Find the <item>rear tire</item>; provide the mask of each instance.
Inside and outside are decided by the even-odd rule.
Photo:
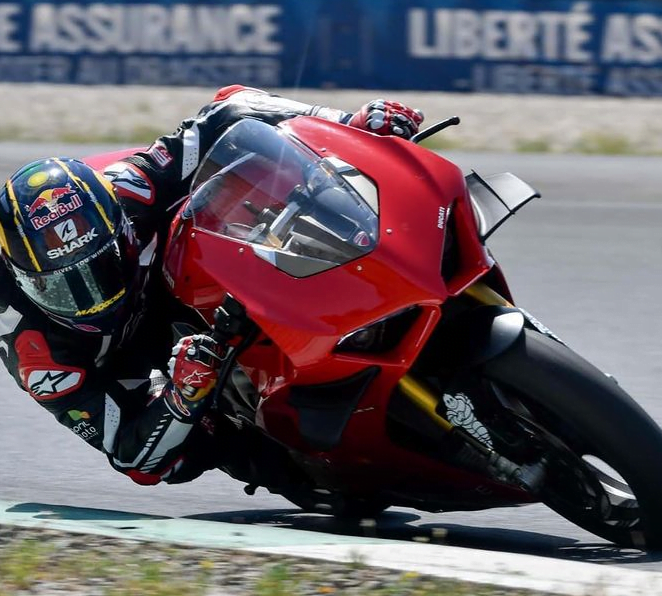
[[[533,416],[532,422],[543,429],[542,436],[549,434],[550,444],[548,474],[539,496],[543,502],[574,523],[606,539],[623,546],[651,549],[662,547],[662,476],[658,467],[662,456],[662,431],[641,407],[611,379],[565,346],[539,333],[526,330],[516,343],[507,351],[484,365],[484,375],[526,407]]]

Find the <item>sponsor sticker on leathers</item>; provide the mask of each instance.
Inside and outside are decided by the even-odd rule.
[[[161,168],[166,168],[173,160],[172,156],[167,149],[163,146],[158,144],[154,144],[148,151],[148,153]]]
[[[27,384],[30,393],[34,396],[40,398],[53,398],[67,393],[78,386],[81,382],[82,376],[81,372],[57,370],[33,370],[28,373]]]

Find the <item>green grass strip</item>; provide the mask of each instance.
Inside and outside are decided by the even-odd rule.
[[[92,593],[107,596],[202,596],[206,594],[236,596],[308,596],[312,595],[363,596],[531,596],[534,592],[445,580],[417,574],[366,566],[359,558],[347,564],[280,557],[245,552],[162,545],[95,536],[76,535],[50,530],[38,530],[0,527],[0,596],[11,596],[27,593],[37,596],[55,593],[87,594]]]

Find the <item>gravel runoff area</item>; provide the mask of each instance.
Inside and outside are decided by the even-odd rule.
[[[67,533],[43,529],[39,530],[0,526],[0,596],[67,594],[71,596],[182,596],[317,596],[321,595],[354,596],[544,596],[544,593],[451,581],[365,565],[358,559],[348,564],[300,559],[238,551],[187,547]]]
[[[313,104],[322,104],[353,111],[366,102],[377,97],[392,98],[422,109],[429,124],[457,114],[463,119],[463,124],[438,136],[440,147],[476,150],[662,154],[662,99],[464,94],[359,90],[341,90],[275,89],[275,93]],[[0,84],[0,104],[3,118],[0,122],[0,140],[95,142],[147,142],[159,134],[173,130],[182,119],[192,115],[213,96],[214,89],[199,88],[131,87],[93,87],[35,84]]]

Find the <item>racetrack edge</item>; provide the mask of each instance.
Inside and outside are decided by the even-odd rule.
[[[591,563],[568,561],[537,556],[363,537],[346,536],[276,527],[208,521],[186,518],[173,518],[99,509],[87,509],[44,504],[0,501],[0,525],[30,528],[43,528],[81,534],[92,534],[131,540],[244,551],[347,563],[359,561],[365,565],[419,573],[453,580],[577,596],[586,596],[594,591],[602,596],[619,596],[626,593],[633,596],[662,592],[662,573],[610,567]]]

